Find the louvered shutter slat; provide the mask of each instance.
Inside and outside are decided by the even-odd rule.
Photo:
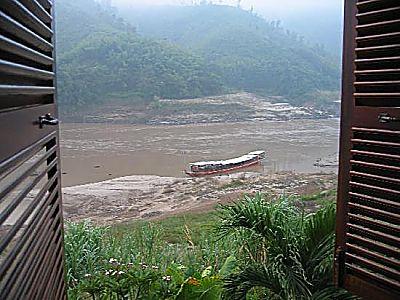
[[[367,299],[395,299],[400,296],[400,109],[400,2],[391,0],[346,0],[346,23],[343,82],[340,168],[339,177],[337,250],[345,254],[337,256],[336,277],[338,284]]]
[[[54,29],[54,3],[47,0],[0,0],[0,184],[0,299],[66,299],[66,286],[64,280],[65,273],[63,247],[63,223],[61,198],[59,142],[57,119],[55,76]],[[52,120],[51,126],[40,122],[44,117]]]

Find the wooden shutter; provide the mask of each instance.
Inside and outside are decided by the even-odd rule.
[[[0,0],[0,240],[0,299],[65,299],[63,248],[63,227],[60,186],[59,145],[57,113],[55,97],[54,32],[54,11],[52,2],[47,0]]]
[[[337,238],[335,272],[336,283],[365,299],[400,299],[400,111],[400,0],[345,0],[345,28],[343,74],[341,136],[337,226]]]

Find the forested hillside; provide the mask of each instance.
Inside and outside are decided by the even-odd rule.
[[[64,53],[76,47],[78,43],[85,39],[96,35],[100,33],[110,35],[123,32],[135,33],[136,29],[130,23],[126,22],[120,17],[118,19],[116,9],[106,9],[93,0],[78,0],[74,1],[66,0],[58,0],[56,10],[57,50],[59,55],[62,57]]]
[[[268,22],[252,13],[235,7],[214,5],[183,6],[154,8],[150,10],[126,10],[119,12],[110,7],[102,7],[93,0],[82,0],[76,1],[58,0],[58,8],[57,25],[59,92],[60,103],[69,108],[119,99],[135,103],[147,103],[159,98],[190,98],[222,94],[227,92],[244,91],[262,95],[285,96],[290,102],[298,104],[323,101],[324,97],[339,89],[339,68],[336,61],[320,48],[307,45],[298,34],[287,31],[277,22]]]
[[[219,69],[228,86],[252,92],[270,95],[283,95],[291,99],[296,98],[301,102],[305,100],[303,95],[318,90],[339,90],[339,62],[319,47],[307,44],[299,34],[283,29],[278,20],[269,22],[251,12],[235,7],[206,4],[195,6],[170,6],[148,9],[125,9],[122,13],[123,17],[136,26],[139,33],[157,38],[163,38],[192,50],[202,55]]]
[[[58,30],[57,34],[58,50],[58,74],[59,98],[64,110],[72,111],[89,104],[102,103],[116,99],[125,99],[134,103],[150,101],[156,97],[169,98],[184,98],[205,96],[223,93],[224,89],[220,76],[213,72],[203,58],[199,56],[165,42],[150,39],[136,35],[134,27],[126,23],[122,19],[115,17],[113,12],[101,7],[92,0],[81,0],[77,2],[71,2],[67,0],[59,0],[58,5]]]

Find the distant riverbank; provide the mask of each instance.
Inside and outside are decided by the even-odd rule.
[[[75,111],[66,111],[62,118],[64,122],[73,123],[99,123],[122,124],[151,125],[177,125],[223,123],[252,122],[257,121],[282,121],[306,119],[327,119],[339,116],[339,103],[333,100],[317,107],[311,105],[299,106],[292,106],[285,97],[269,96],[263,97],[255,94],[243,92],[239,93],[191,99],[161,99],[140,103],[133,103],[129,101],[111,100],[106,103],[82,107]],[[309,103],[313,103],[312,98]],[[61,107],[61,112],[65,111]]]

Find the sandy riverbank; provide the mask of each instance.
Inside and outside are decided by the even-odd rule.
[[[333,174],[297,174],[290,172],[283,172],[274,174],[244,173],[208,178],[187,178],[165,177],[149,175],[138,175],[122,177],[95,183],[63,188],[64,215],[67,221],[76,221],[89,219],[98,224],[113,224],[133,220],[162,218],[177,214],[188,212],[198,212],[211,210],[219,203],[228,203],[236,200],[245,193],[249,194],[260,192],[277,195],[284,194],[311,194],[335,188],[337,175]]]

